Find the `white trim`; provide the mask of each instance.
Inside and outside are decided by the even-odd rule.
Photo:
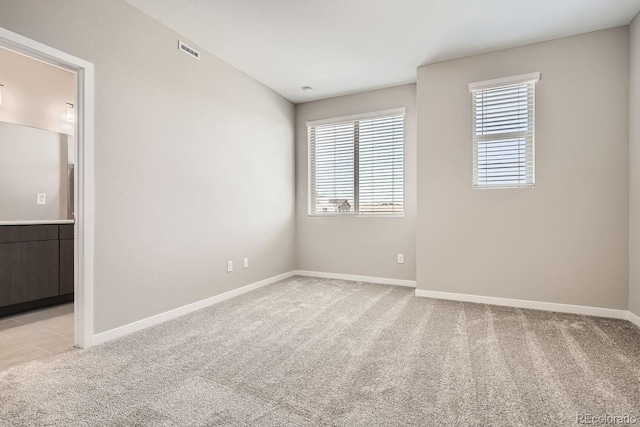
[[[93,344],[97,345],[113,339],[119,338],[138,331],[167,321],[218,303],[268,285],[285,279],[294,276],[294,272],[289,272],[269,278],[208,298],[174,309],[116,328],[97,334],[93,336]]]
[[[477,82],[469,83],[468,87],[470,91],[475,91],[489,88],[493,87],[520,84],[525,83],[536,82],[540,80],[541,76],[540,72],[536,72],[532,73],[524,74],[513,76],[500,78],[482,81]]]
[[[406,110],[403,106],[402,108],[398,108],[385,110],[352,115],[345,116],[311,121],[307,121],[306,124],[307,127],[311,127],[326,124],[334,124],[358,120],[362,120],[372,118],[376,118],[388,116],[392,116],[401,114],[405,114]]]
[[[94,323],[94,175],[94,66],[90,64],[77,72],[78,97],[76,101],[77,109],[76,131],[77,139],[75,178],[75,216],[76,222],[75,231],[75,258],[77,265],[75,272],[75,294],[76,344],[82,348],[87,348],[93,345]]]
[[[91,63],[51,47],[12,32],[0,27],[0,45],[17,52],[71,71],[76,74],[76,101],[77,116],[75,133],[77,140],[75,184],[75,246],[74,253],[75,263],[74,342],[78,347],[85,348],[92,346],[94,313],[93,300],[94,272],[94,136],[94,67]]]
[[[438,299],[478,303],[539,310],[586,315],[622,319],[628,319],[628,312],[623,310],[565,304],[513,299],[466,294],[444,292],[416,289],[415,294],[418,297],[424,297]]]
[[[417,285],[415,280],[395,279],[356,275],[333,273],[299,270],[297,270],[292,273],[300,276],[324,278],[371,283],[380,284],[409,287],[415,288]]]
[[[402,212],[397,214],[373,214],[354,212],[347,212],[343,213],[337,212],[326,212],[308,213],[307,215],[310,217],[334,217],[357,218],[404,218],[406,213]]]
[[[640,317],[636,315],[630,311],[628,311],[627,314],[627,320],[639,327],[640,327]]]
[[[535,188],[535,182],[530,184],[516,184],[510,185],[506,184],[502,185],[487,185],[477,186],[473,185],[473,190],[505,190],[512,189],[527,188],[531,188],[531,189]]]
[[[294,276],[314,277],[409,287],[415,287],[417,281],[398,279],[379,278],[375,277],[299,270],[294,270],[230,291],[202,300],[107,331],[92,336],[93,345],[97,345],[167,321],[189,313],[224,301],[251,291]],[[560,304],[479,296],[430,291],[415,289],[415,297],[425,297],[499,305],[562,312],[627,319],[640,327],[640,318],[627,311]]]

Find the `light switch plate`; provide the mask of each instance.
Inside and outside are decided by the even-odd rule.
[[[46,193],[37,193],[37,204],[40,205],[45,205],[46,203]]]
[[[227,264],[227,272],[232,272],[233,270],[233,261],[228,261]]]
[[[249,267],[249,260],[248,258],[244,258],[243,261],[243,268],[245,268],[245,269]]]

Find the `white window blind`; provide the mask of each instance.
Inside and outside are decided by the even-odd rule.
[[[473,101],[473,186],[477,188],[518,187],[531,187],[535,184],[534,143],[535,84],[539,79],[539,73],[530,74],[469,84]]]
[[[307,123],[309,142],[309,215],[403,215],[404,175],[404,108],[388,111]]]

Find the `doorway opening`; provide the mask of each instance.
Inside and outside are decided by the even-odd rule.
[[[10,150],[23,161],[17,161],[10,176],[0,176],[0,190],[11,196],[12,210],[0,214],[0,257],[4,257],[5,271],[0,268],[0,317],[0,342],[17,338],[2,332],[2,318],[28,326],[12,334],[20,336],[37,335],[39,327],[34,324],[50,318],[58,319],[48,325],[48,332],[62,336],[73,328],[73,345],[84,349],[93,344],[93,238],[94,220],[93,195],[93,119],[94,77],[93,64],[0,27],[0,49],[58,70],[60,75],[68,74],[72,93],[62,106],[56,105],[64,98],[63,83],[52,81],[49,87],[39,84],[18,92],[13,85],[0,82],[0,136],[5,135],[4,149]],[[50,106],[41,114],[32,114],[25,107],[30,99],[47,96]],[[48,343],[40,346],[53,352],[64,345],[47,334],[41,339],[52,338]],[[39,183],[27,182],[35,175],[39,177]],[[33,285],[35,289],[24,289],[25,283]],[[24,174],[30,167],[36,173]],[[34,188],[52,186],[36,192]],[[44,154],[36,145],[46,148]],[[33,89],[40,86],[40,94]]]

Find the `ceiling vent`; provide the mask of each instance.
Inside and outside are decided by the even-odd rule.
[[[181,41],[179,41],[178,48],[181,51],[199,60],[200,60],[200,52],[199,52],[192,48],[187,45]]]

